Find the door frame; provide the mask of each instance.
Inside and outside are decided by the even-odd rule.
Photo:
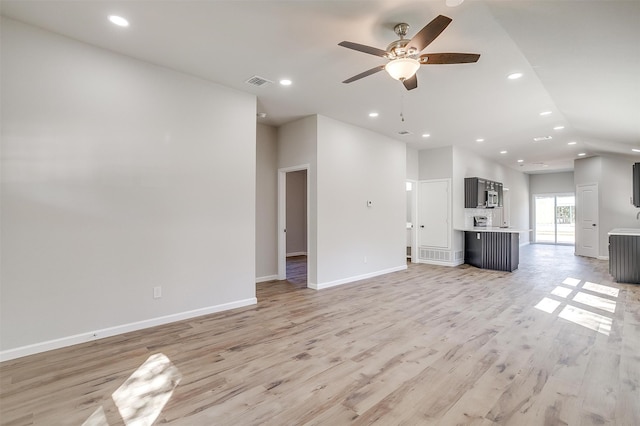
[[[444,178],[442,179],[436,179],[420,180],[418,183],[418,203],[422,202],[420,195],[420,189],[423,183],[438,183],[443,182],[447,184],[447,199],[444,203],[440,202],[441,205],[446,205],[447,211],[446,217],[447,235],[447,246],[435,246],[423,244],[423,241],[417,241],[417,244],[421,247],[428,247],[443,250],[451,250],[453,241],[452,238],[452,230],[451,225],[453,220],[452,217],[452,180],[449,178]],[[418,207],[418,211],[417,222],[421,222],[424,218],[420,216],[420,210]],[[419,239],[420,234],[418,229],[416,229],[416,239]]]
[[[310,195],[309,197],[310,185],[309,173],[310,167],[309,163],[296,166],[288,167],[278,169],[278,209],[277,230],[278,274],[278,280],[285,280],[286,278],[286,173],[305,170],[307,174],[306,185],[307,223],[307,246],[306,251],[308,256],[309,252],[309,233]]]
[[[406,179],[406,182],[410,182],[412,185],[412,211],[410,212],[411,222],[413,226],[410,231],[411,235],[411,263],[419,263],[418,258],[418,230],[417,224],[418,216],[418,180]]]
[[[562,192],[564,193],[546,193],[534,194],[532,195],[533,229],[534,244],[539,244],[562,245],[567,246],[576,245],[577,240],[576,231],[578,219],[577,214],[577,197],[575,193]],[[563,197],[570,196],[574,195],[574,207],[576,210],[576,214],[574,230],[574,244],[566,243],[558,243],[558,228],[556,212],[557,214],[557,197]],[[554,243],[546,242],[537,242],[537,226],[536,203],[536,197],[543,197],[554,198]]]

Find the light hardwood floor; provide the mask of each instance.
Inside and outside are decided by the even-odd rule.
[[[270,282],[257,285],[258,305],[207,316],[1,363],[1,425],[125,425],[165,424],[176,425],[362,425],[369,424],[392,425],[640,425],[640,285],[613,283],[607,272],[607,262],[573,256],[571,247],[527,246],[522,248],[520,268],[512,273],[481,270],[466,266],[454,268],[411,264],[408,270],[321,291],[307,289],[299,282]]]

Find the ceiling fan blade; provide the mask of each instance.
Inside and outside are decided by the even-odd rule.
[[[439,15],[419,31],[411,40],[406,47],[407,49],[414,48],[419,52],[425,48],[436,39],[445,28],[451,23],[452,19],[443,15]]]
[[[412,77],[403,81],[403,84],[407,90],[412,90],[416,88],[417,88],[418,83],[417,82],[417,76],[415,73]]]
[[[373,55],[382,57],[386,57],[387,53],[386,51],[373,47],[347,41],[342,41],[337,45],[344,47],[365,53]]]
[[[376,73],[384,69],[385,65],[380,65],[378,66],[363,72],[348,79],[342,82],[345,83],[350,83],[352,82],[368,76]]]
[[[477,62],[480,58],[480,54],[462,53],[435,53],[431,54],[424,54],[420,56],[420,62],[422,65],[439,64],[448,64],[471,63]]]

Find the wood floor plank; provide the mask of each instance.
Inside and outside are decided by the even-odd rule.
[[[257,284],[257,305],[187,320],[0,363],[0,425],[81,425],[90,418],[111,425],[124,425],[123,411],[152,416],[153,424],[184,425],[439,425],[537,425],[640,424],[640,286],[613,282],[606,261],[573,256],[572,247],[523,246],[520,267],[514,273],[481,270],[465,265],[456,268],[410,264],[407,270],[321,291],[306,288],[306,258],[290,258],[290,280]],[[143,367],[153,359],[166,359],[164,367],[147,371]]]

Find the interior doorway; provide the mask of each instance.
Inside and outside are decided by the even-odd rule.
[[[576,210],[574,194],[545,194],[545,195],[534,195],[534,215],[535,219],[534,232],[535,243],[553,244],[574,245],[575,241]]]
[[[407,180],[406,184],[406,257],[408,262],[418,263],[416,228],[415,224],[417,216],[417,181]]]
[[[294,284],[307,286],[307,282],[308,231],[309,197],[308,164],[295,167],[279,169],[278,180],[278,236],[278,280],[291,280]]]

